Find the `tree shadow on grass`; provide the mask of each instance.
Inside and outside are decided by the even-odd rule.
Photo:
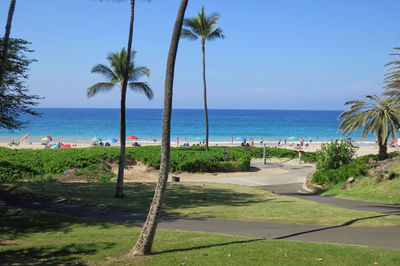
[[[73,244],[75,243],[56,248],[33,247],[17,249],[8,250],[0,252],[0,260],[2,265],[86,265],[80,261],[80,256],[84,255],[95,254],[100,250],[105,250],[113,247],[116,244],[109,243]]]
[[[234,241],[228,242],[215,244],[205,245],[192,247],[175,249],[168,250],[162,251],[156,251],[152,253],[155,255],[157,255],[167,253],[181,252],[188,251],[205,249],[214,247],[227,246],[227,245],[240,244],[249,243],[258,241],[262,241],[265,239],[250,239],[252,240]]]
[[[115,191],[115,184],[111,183],[104,184],[92,183],[69,183],[47,182],[37,182],[35,183],[21,183],[16,185],[22,188],[19,193],[25,193],[50,200],[64,200],[98,206],[108,206],[119,207],[130,210],[134,212],[147,212],[153,198],[155,185],[147,183],[135,183],[125,184],[124,189],[125,198],[121,199],[115,199],[114,195]],[[268,198],[252,193],[240,192],[227,188],[205,185],[192,185],[188,184],[182,185],[169,184],[166,191],[163,209],[168,212],[177,209],[182,209],[198,207],[227,206],[247,206],[268,201],[273,202],[274,197]]]
[[[340,225],[334,226],[330,226],[306,231],[292,234],[287,235],[279,237],[273,238],[276,239],[285,239],[301,235],[313,233],[321,231],[329,230],[344,227],[349,226],[357,221],[374,219],[384,217],[389,216],[391,215],[383,214],[382,215],[378,215],[374,216],[359,218],[351,220]]]

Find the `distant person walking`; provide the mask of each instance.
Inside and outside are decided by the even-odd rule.
[[[302,161],[302,152],[301,147],[299,147],[298,154],[298,159],[299,167],[301,165]]]
[[[231,145],[233,145],[233,141],[234,141],[233,137],[231,137]]]
[[[263,142],[264,142],[263,138],[261,136],[260,142],[260,146],[263,146]]]
[[[177,144],[177,147],[179,147],[179,140],[180,142],[179,137],[177,137],[177,142],[176,140]]]

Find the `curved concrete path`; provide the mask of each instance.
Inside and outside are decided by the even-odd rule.
[[[349,221],[342,225],[335,226],[290,224],[247,221],[206,218],[185,217],[161,215],[158,227],[163,229],[189,231],[194,231],[214,233],[219,233],[263,239],[279,239],[305,241],[331,243],[361,245],[380,248],[400,249],[400,226],[388,227],[363,227],[359,226],[349,227],[357,220]],[[30,209],[53,212],[66,215],[91,219],[104,222],[112,222],[140,226],[142,226],[146,218],[146,214],[142,213],[132,213],[131,211],[112,208],[89,206],[62,202],[58,202],[21,196],[16,196],[0,190],[0,202],[11,206]],[[368,217],[363,219],[373,219],[383,216],[381,215]]]
[[[309,164],[298,166],[297,162],[291,158],[280,162],[269,162],[265,165],[259,161],[251,163],[251,167],[256,169],[269,168],[273,168],[285,170],[286,171],[277,171],[277,173],[273,173],[256,175],[241,177],[216,178],[212,179],[197,179],[192,182],[203,182],[224,183],[251,186],[256,186],[266,190],[271,191],[277,194],[299,198],[305,200],[309,200],[325,204],[333,205],[339,207],[357,210],[377,212],[379,213],[395,215],[400,215],[400,205],[375,203],[363,201],[320,196],[312,193],[304,188],[303,184],[305,183],[307,176],[315,170],[315,166]]]

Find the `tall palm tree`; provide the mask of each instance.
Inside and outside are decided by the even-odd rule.
[[[123,184],[124,171],[125,163],[126,137],[126,104],[125,106],[126,98],[127,85],[128,77],[129,73],[127,71],[124,75],[124,82],[122,83],[121,94],[120,122],[120,151],[119,166],[118,171],[117,184],[115,196],[117,198],[124,198],[122,183]],[[127,51],[126,70],[131,62],[131,52],[132,48],[133,32],[135,0],[130,0],[130,16],[129,31],[128,40]],[[111,0],[117,2],[121,2],[126,0]],[[147,0],[147,2],[151,2],[151,0]]]
[[[206,40],[214,40],[220,38],[224,38],[223,32],[221,28],[217,24],[217,20],[220,18],[218,13],[213,13],[208,16],[205,13],[205,8],[203,7],[201,13],[198,13],[196,17],[188,18],[184,20],[184,27],[186,28],[182,29],[181,37],[186,38],[190,40],[195,40],[200,39],[201,41],[202,52],[203,74],[203,83],[204,91],[203,89],[204,105],[205,114],[206,134],[206,149],[208,152],[209,131],[208,120],[208,116],[206,88],[205,60],[205,44]]]
[[[93,67],[91,72],[102,74],[109,81],[97,83],[87,89],[87,95],[89,98],[94,96],[100,92],[105,92],[110,90],[116,86],[119,86],[121,93],[121,110],[124,110],[123,115],[125,121],[125,103],[126,95],[123,92],[123,84],[126,83],[132,91],[143,92],[149,100],[153,98],[153,92],[146,82],[137,82],[143,76],[149,77],[150,71],[146,66],[135,66],[134,61],[135,51],[132,52],[130,57],[132,58],[131,62],[128,66],[128,71],[126,71],[126,63],[128,60],[128,55],[126,50],[123,47],[120,53],[116,52],[109,54],[107,60],[109,61],[110,67],[102,64],[98,64]],[[116,197],[123,197],[123,176],[118,175],[117,184],[117,190]],[[121,139],[121,149],[126,137],[126,133],[125,123],[122,119],[122,111],[121,113],[121,121],[120,125]],[[128,73],[128,79],[125,79],[125,73]],[[123,152],[123,161],[125,157],[125,149]],[[120,158],[120,166],[121,164],[121,156]]]
[[[400,106],[398,101],[394,98],[389,98],[385,96],[368,95],[364,97],[368,100],[367,101],[359,100],[355,100],[346,102],[345,105],[351,105],[350,109],[342,113],[337,119],[343,119],[340,124],[339,129],[343,131],[342,136],[345,135],[347,136],[353,132],[357,132],[362,127],[361,139],[364,139],[368,133],[374,133],[379,147],[379,159],[383,160],[387,158],[387,143],[388,137],[392,134],[393,138],[397,140],[397,131],[400,127]]]
[[[0,67],[0,84],[1,92],[3,92],[3,81],[5,73],[5,69],[9,44],[9,38],[11,29],[11,25],[14,12],[16,3],[16,0],[11,0],[8,13],[7,21],[5,29],[5,33],[3,41],[3,47],[1,56]]]
[[[160,163],[159,179],[157,184],[152,202],[146,220],[139,238],[130,253],[131,256],[135,256],[150,255],[153,241],[155,235],[161,208],[168,178],[170,153],[170,130],[172,105],[173,85],[175,64],[178,46],[183,22],[188,0],[182,0],[178,11],[171,39],[170,47],[168,55],[165,82],[165,89],[164,108],[162,124],[161,162]]]
[[[385,94],[400,99],[400,60],[396,60],[388,63],[384,66],[389,66],[388,71],[387,69],[388,73],[385,76],[385,83],[388,83],[385,87],[386,90]],[[400,55],[400,53],[393,53],[390,55],[394,55],[396,56]],[[400,48],[393,48],[396,50],[400,50]]]

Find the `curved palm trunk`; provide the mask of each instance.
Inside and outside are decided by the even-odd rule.
[[[5,34],[3,40],[3,49],[1,58],[0,71],[0,82],[1,92],[3,92],[3,80],[5,72],[5,68],[7,57],[8,48],[10,32],[11,30],[11,25],[14,12],[16,3],[16,0],[11,0],[7,19],[7,23],[5,29]]]
[[[187,6],[188,0],[182,0],[180,6],[175,23],[170,46],[168,57],[165,81],[165,90],[164,107],[162,127],[161,161],[159,175],[159,179],[156,187],[154,196],[146,220],[139,238],[130,253],[131,256],[140,255],[150,255],[153,241],[155,235],[161,208],[168,178],[170,151],[170,128],[172,105],[173,85],[175,62],[185,11]]]
[[[126,138],[126,95],[128,79],[131,52],[132,44],[133,30],[134,16],[134,12],[135,0],[131,0],[131,11],[129,33],[129,37],[127,51],[127,58],[125,71],[124,78],[122,86],[121,95],[120,122],[120,145],[121,143],[120,153],[118,173],[117,183],[115,197],[118,198],[124,198],[123,189],[123,183],[125,160]]]
[[[202,39],[202,53],[203,59],[202,57],[203,67],[203,83],[204,89],[203,93],[204,99],[205,120],[206,128],[206,151],[208,151],[209,134],[208,117],[207,99],[206,90],[206,83],[205,64],[205,41],[206,40]]]

